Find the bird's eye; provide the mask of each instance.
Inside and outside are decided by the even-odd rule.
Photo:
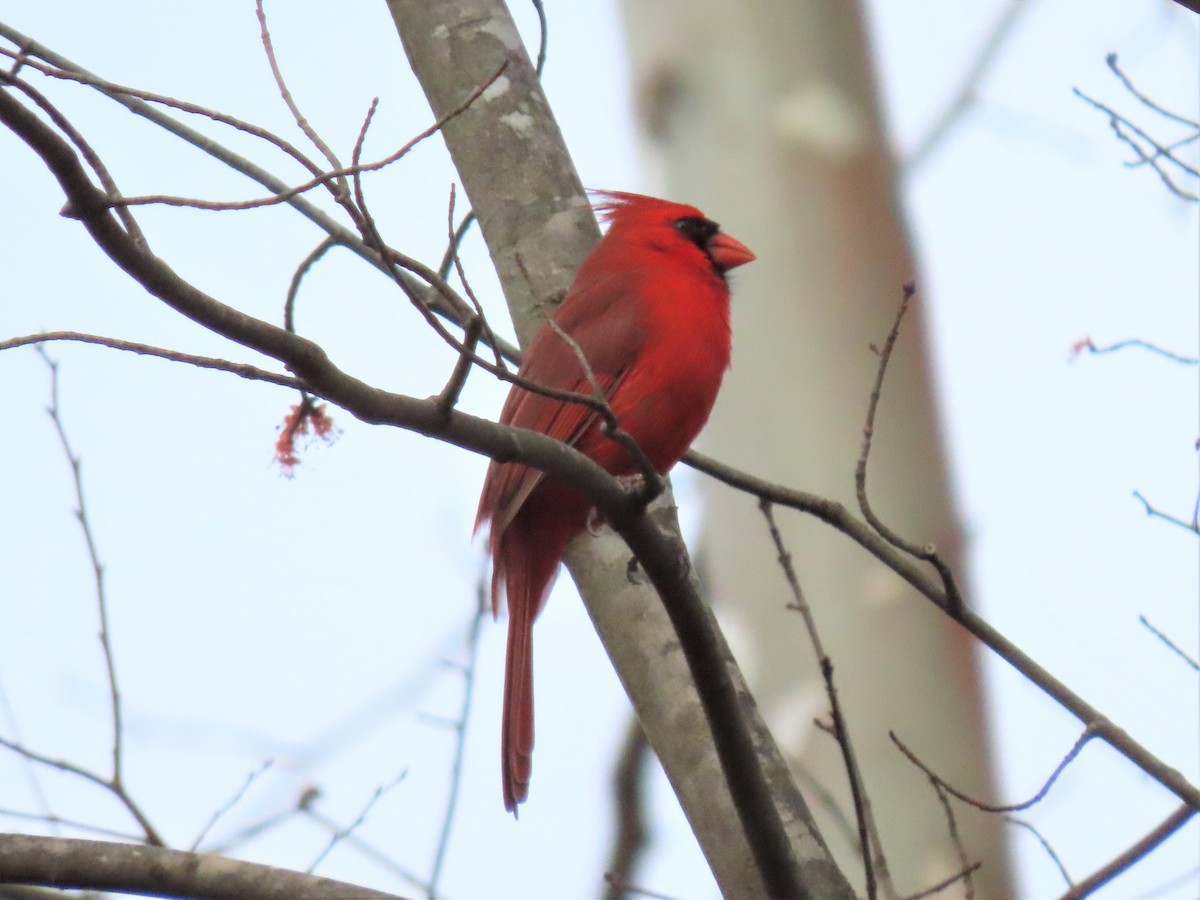
[[[682,217],[674,221],[673,227],[687,239],[702,249],[707,250],[708,242],[720,231],[717,223],[702,217]]]

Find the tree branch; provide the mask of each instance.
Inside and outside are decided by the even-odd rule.
[[[154,847],[86,840],[6,834],[0,836],[0,884],[36,884],[63,889],[108,890],[152,896],[167,896],[181,900],[376,900],[403,900],[400,896],[325,878],[218,856]]]

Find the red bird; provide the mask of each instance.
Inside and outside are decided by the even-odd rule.
[[[611,226],[580,267],[568,295],[552,314],[553,321],[579,345],[623,430],[631,435],[659,473],[665,474],[683,456],[709,417],[731,354],[728,270],[754,260],[754,254],[694,207],[634,194],[605,192],[597,209]],[[527,798],[533,745],[532,625],[549,592],[567,544],[586,528],[591,504],[574,489],[522,464],[491,462],[484,482],[475,528],[491,520],[489,547],[493,562],[492,603],[496,615],[503,586],[507,596],[509,614],[502,734],[502,774],[505,809],[511,811]],[[602,433],[601,420],[584,405],[547,398],[514,385],[499,417],[502,423],[541,432],[578,449],[616,477],[638,472],[623,447]],[[541,385],[586,394],[593,391],[574,349],[546,324],[542,326],[528,347],[518,374]]]

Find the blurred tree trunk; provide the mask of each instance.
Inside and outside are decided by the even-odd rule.
[[[868,345],[882,344],[896,311],[904,282],[917,276],[884,126],[862,14],[857,4],[792,0],[628,0],[623,4],[643,133],[665,195],[697,204],[758,253],[759,261],[734,275],[734,365],[700,447],[718,458],[763,477],[831,497],[855,508],[854,475],[867,403],[879,360]],[[817,521],[781,512],[783,530],[827,649],[898,893],[912,893],[963,868],[929,781],[892,747],[886,733],[892,728],[949,782],[975,796],[994,797],[976,649],[967,635],[865,553]],[[783,748],[836,797],[852,823],[853,815],[843,764],[833,740],[811,726],[814,717],[829,719],[820,674],[770,544],[762,517],[753,500],[708,481],[703,556],[711,594],[757,697]],[[891,362],[876,428],[868,484],[874,508],[896,531],[918,543],[934,543],[952,563],[958,560],[961,530],[951,501],[918,304]],[[1000,817],[959,809],[959,826],[968,859],[985,863],[976,880],[982,897],[1012,896]],[[821,827],[845,873],[862,872],[856,852],[814,803]]]

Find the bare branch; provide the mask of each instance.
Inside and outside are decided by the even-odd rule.
[[[136,342],[78,332],[56,331],[16,337],[0,342],[0,352],[18,347],[56,341],[67,341],[98,345],[120,350],[209,369],[228,372],[248,380],[261,381],[287,387],[301,388],[302,383],[297,379],[263,370],[248,364],[238,363],[216,358],[192,355]]]
[[[1168,838],[1186,824],[1196,814],[1197,810],[1185,804],[1177,809],[1158,826],[1106,865],[1075,885],[1062,896],[1062,900],[1076,900],[1089,896],[1150,853]]]
[[[150,846],[0,833],[0,883],[53,885],[60,889],[106,890],[176,898],[180,900],[278,900],[281,896],[294,900],[405,900],[396,895],[338,881],[229,858]]]

